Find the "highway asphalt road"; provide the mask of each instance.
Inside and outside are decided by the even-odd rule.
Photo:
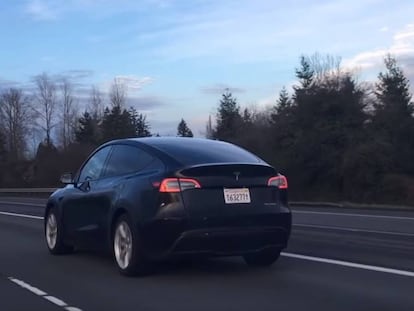
[[[414,211],[369,210],[298,207],[293,210],[294,227],[289,246],[275,265],[268,269],[251,269],[239,258],[223,258],[181,263],[166,263],[160,266],[156,274],[142,278],[127,278],[119,275],[110,257],[100,254],[82,251],[71,255],[57,257],[49,255],[43,240],[42,219],[43,199],[9,198],[1,197],[0,202],[0,311],[19,310],[132,310],[143,311],[150,310],[188,311],[215,310],[273,310],[414,310]]]

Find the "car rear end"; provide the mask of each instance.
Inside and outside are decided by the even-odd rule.
[[[145,223],[144,237],[148,248],[155,257],[167,257],[179,255],[199,254],[217,256],[244,255],[269,249],[280,250],[286,247],[291,232],[291,213],[288,206],[287,193],[288,186],[286,177],[278,173],[274,168],[247,151],[231,144],[214,141],[191,139],[178,139],[174,145],[166,143],[156,145],[157,149],[163,151],[180,164],[160,179],[152,181],[158,193],[154,216]]]
[[[214,165],[202,165],[181,170],[177,174],[178,178],[166,180],[162,186],[162,192],[179,191],[188,220],[186,230],[180,234],[172,246],[171,252],[178,254],[191,253],[204,253],[214,255],[236,255],[259,251],[268,248],[275,248],[282,249],[286,247],[291,228],[291,215],[287,202],[287,181],[285,177],[279,174],[270,166],[259,164],[218,164]]]

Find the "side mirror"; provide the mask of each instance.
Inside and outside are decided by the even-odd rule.
[[[68,184],[74,184],[73,176],[72,173],[66,173],[62,175],[60,179],[60,182],[67,185]]]

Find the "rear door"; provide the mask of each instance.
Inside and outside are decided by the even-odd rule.
[[[113,209],[120,207],[127,209],[130,208],[133,218],[141,218],[142,215],[138,215],[146,210],[150,213],[156,213],[154,208],[149,209],[141,208],[155,201],[156,193],[153,186],[150,181],[151,177],[158,174],[163,170],[163,166],[162,162],[149,153],[134,145],[120,144],[114,146],[104,172],[101,185],[102,191],[105,191],[111,199]]]
[[[180,171],[180,175],[197,180],[200,184],[202,188],[185,190],[182,193],[184,203],[190,217],[192,224],[196,227],[258,226],[274,225],[274,215],[281,211],[279,196],[279,191],[277,187],[269,187],[267,183],[269,179],[277,174],[273,167],[263,164],[209,164],[207,165],[200,165],[185,169]]]

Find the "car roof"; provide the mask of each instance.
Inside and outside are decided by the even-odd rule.
[[[217,144],[235,146],[229,143],[217,140],[208,139],[204,138],[182,137],[174,137],[152,137],[130,138],[126,139],[130,141],[135,141],[141,143],[157,148],[164,146],[175,146],[179,145],[185,147],[195,146],[196,145],[200,147],[205,147],[209,146],[213,147],[217,145]]]

